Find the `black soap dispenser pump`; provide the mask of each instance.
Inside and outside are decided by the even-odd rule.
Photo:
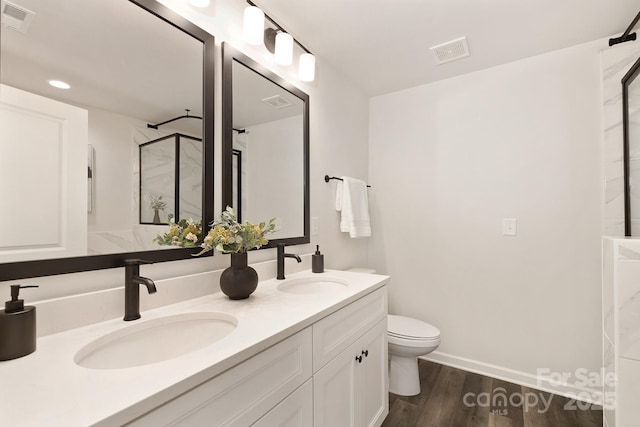
[[[24,306],[24,300],[18,298],[20,289],[39,287],[35,285],[21,286],[23,285],[11,285],[11,300],[5,302],[5,309],[0,311],[0,361],[15,359],[33,353],[36,349],[36,308],[33,306]]]
[[[324,271],[324,255],[320,253],[319,246],[320,245],[317,245],[315,254],[312,255],[312,272],[315,273],[323,273]]]

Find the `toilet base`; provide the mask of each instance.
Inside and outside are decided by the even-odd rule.
[[[400,356],[389,354],[389,392],[402,396],[413,396],[419,394],[421,390],[419,378],[418,363],[417,357],[411,356]]]

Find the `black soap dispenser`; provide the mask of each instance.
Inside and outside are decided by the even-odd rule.
[[[24,306],[24,300],[18,298],[20,289],[39,287],[34,285],[25,286],[19,285],[11,285],[11,300],[5,302],[5,309],[0,311],[0,361],[15,359],[33,353],[36,349],[36,307],[32,306]]]
[[[320,253],[319,249],[319,245],[317,245],[315,254],[312,255],[312,272],[315,273],[323,273],[324,271],[324,255]]]

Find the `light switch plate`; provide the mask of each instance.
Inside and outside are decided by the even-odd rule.
[[[315,235],[314,236],[319,234],[319,218],[317,217],[312,217],[311,220],[311,235]]]
[[[504,218],[503,221],[503,235],[508,236],[516,236],[517,234],[517,220],[514,218]]]

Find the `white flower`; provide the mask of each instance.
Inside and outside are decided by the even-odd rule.
[[[194,234],[190,232],[185,237],[185,239],[190,240],[194,242],[196,242],[198,239],[198,237]]]

